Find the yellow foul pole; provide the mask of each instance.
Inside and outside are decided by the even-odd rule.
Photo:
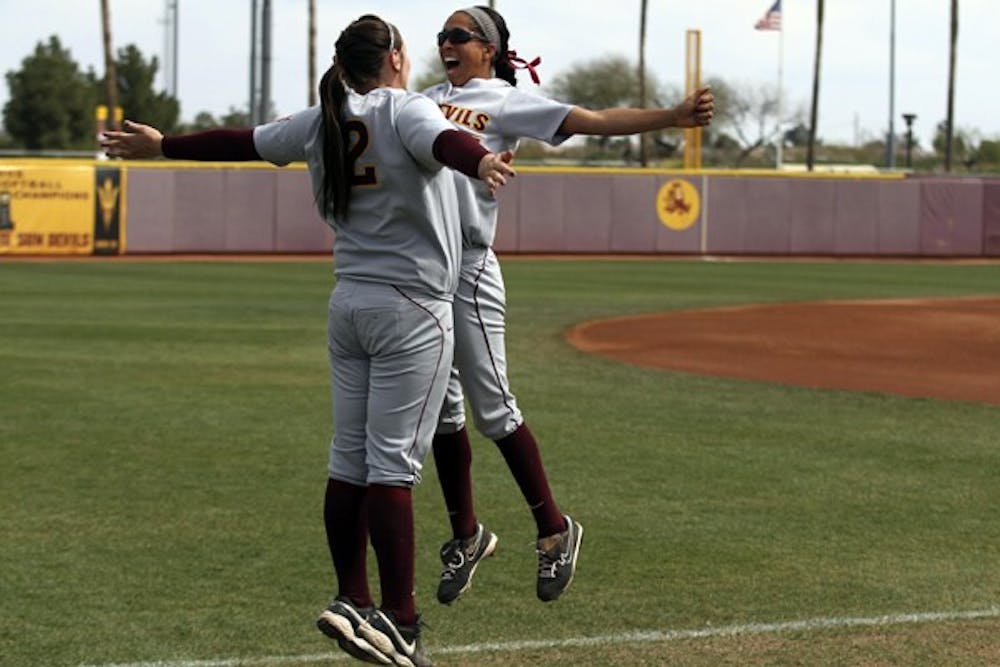
[[[686,30],[686,61],[685,84],[685,96],[692,95],[701,85],[701,30]],[[702,165],[702,128],[688,128],[684,132],[684,169],[700,169]]]

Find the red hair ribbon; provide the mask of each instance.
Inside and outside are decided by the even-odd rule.
[[[524,69],[528,70],[532,80],[536,85],[540,85],[540,78],[535,68],[541,63],[541,57],[535,57],[530,63],[522,58],[518,57],[516,51],[509,51],[507,54],[507,59],[511,64],[514,69]]]

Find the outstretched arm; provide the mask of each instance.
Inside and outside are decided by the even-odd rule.
[[[559,128],[559,134],[576,134],[609,136],[614,135],[626,135],[672,127],[686,128],[705,126],[709,124],[714,114],[714,97],[709,87],[704,87],[691,95],[675,107],[662,109],[614,108],[594,111],[574,106]]]
[[[254,146],[252,129],[235,130],[221,129],[191,134],[165,137],[156,128],[126,120],[123,131],[105,131],[100,145],[110,156],[128,159],[148,159],[163,156],[175,159],[221,161],[246,161],[262,159]]]

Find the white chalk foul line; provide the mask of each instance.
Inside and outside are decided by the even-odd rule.
[[[819,618],[773,623],[756,623],[682,630],[650,631],[638,631],[606,636],[571,638],[559,640],[528,640],[516,642],[488,643],[439,648],[433,652],[443,654],[455,654],[485,652],[503,652],[598,645],[673,641],[677,640],[764,634],[863,626],[883,626],[942,621],[969,620],[1000,617],[1000,606],[974,611],[934,612],[855,618]]]
[[[1000,605],[978,610],[913,613],[867,617],[844,617],[818,618],[772,623],[754,623],[692,629],[628,632],[619,634],[546,640],[529,640],[474,644],[446,647],[434,647],[434,655],[457,655],[489,652],[499,653],[558,648],[570,648],[597,645],[663,642],[690,639],[769,634],[853,627],[899,625],[921,623],[1000,618]],[[81,665],[81,667],[245,667],[298,664],[348,658],[341,652],[308,655],[231,658],[217,659],[141,662],[94,665]]]

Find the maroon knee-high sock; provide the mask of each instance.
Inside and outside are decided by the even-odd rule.
[[[398,622],[403,625],[411,625],[417,621],[414,594],[415,545],[412,506],[412,493],[410,488],[381,485],[370,485],[368,493],[368,505],[369,527],[373,547],[377,555],[382,597],[382,608],[393,612]]]
[[[566,529],[566,522],[552,495],[541,459],[538,445],[526,423],[522,423],[514,432],[496,442],[505,460],[533,514],[536,524],[539,538],[562,532]]]
[[[441,488],[455,539],[463,539],[474,535],[477,527],[477,520],[474,508],[471,472],[472,451],[467,432],[464,425],[458,432],[446,434],[436,434],[433,439],[433,454]]]
[[[373,605],[368,585],[366,565],[368,533],[366,511],[366,488],[330,478],[326,488],[324,508],[324,519],[328,545],[338,581],[338,595],[347,597],[357,606],[364,607]]]

